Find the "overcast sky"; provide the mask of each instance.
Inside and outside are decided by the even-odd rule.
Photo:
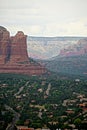
[[[20,31],[24,31],[25,34],[33,36],[87,36],[87,0],[0,0],[0,26],[4,26],[5,27],[10,31],[11,35],[15,35],[18,30]]]

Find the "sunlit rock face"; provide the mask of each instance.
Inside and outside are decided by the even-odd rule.
[[[27,37],[22,31],[18,31],[16,35],[11,37],[10,38],[10,34],[4,27],[0,26],[0,73],[16,73],[21,74],[36,75],[40,75],[46,73],[46,69],[41,65],[37,63],[33,62],[31,62],[29,56],[28,58],[27,49],[26,41]]]

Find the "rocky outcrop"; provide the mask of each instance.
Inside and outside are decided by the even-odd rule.
[[[27,36],[21,31],[18,32],[15,36],[11,37],[10,36],[9,32],[5,28],[0,26],[0,73],[14,73],[23,74],[34,75],[38,75],[46,73],[46,69],[41,65],[37,63],[33,62],[30,61],[28,57],[27,50],[26,40]]]
[[[10,62],[12,63],[16,63],[20,62],[29,61],[27,53],[26,39],[26,37],[28,36],[24,35],[24,33],[20,31],[13,37],[11,37],[11,51]]]

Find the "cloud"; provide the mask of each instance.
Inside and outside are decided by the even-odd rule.
[[[28,35],[43,36],[87,36],[87,26],[86,28],[87,23],[87,19],[81,19],[74,21],[70,21],[66,22],[58,23],[57,22],[53,23],[48,22],[48,24],[44,24],[42,27],[42,24],[37,24],[39,23],[35,24],[33,23],[29,24],[27,20],[27,24],[23,24],[19,22],[15,23],[17,22],[15,22],[11,24],[9,24],[9,23],[5,25],[8,29],[9,31],[10,29],[11,34],[16,34],[16,32],[20,30],[20,31],[24,31],[24,33]],[[16,24],[18,23],[19,23],[20,24]],[[8,20],[7,21],[8,23]]]
[[[37,35],[41,33],[42,31],[42,27],[38,25],[31,25],[33,26],[29,26],[28,29],[29,31],[27,32],[30,32],[32,34]],[[26,29],[26,31],[27,31],[27,30]]]
[[[75,21],[71,21],[59,23],[53,23],[46,25],[46,27],[44,33],[45,35],[49,35],[48,34],[52,36],[74,36],[72,35],[77,36],[87,36],[87,28],[86,30],[85,26],[87,22],[87,19],[86,18],[84,19],[79,19]]]
[[[38,2],[35,0],[0,0],[0,24],[10,29],[11,33],[12,34],[13,34],[20,29],[21,30],[30,35],[43,36],[50,36],[75,35],[83,35],[87,36],[87,27],[86,29],[87,21],[87,9],[86,4],[87,6],[87,0],[47,0],[38,0]]]

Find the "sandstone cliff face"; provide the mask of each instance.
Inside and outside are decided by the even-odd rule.
[[[27,53],[26,39],[26,35],[24,35],[24,33],[20,31],[13,37],[11,37],[11,52],[10,63],[16,63],[20,62],[29,61]]]
[[[8,31],[4,28],[0,26],[0,64],[5,64],[8,58],[9,51],[10,43],[10,35]]]
[[[37,64],[30,62],[30,61],[28,57],[27,50],[26,40],[27,36],[26,35],[25,36],[23,32],[19,31],[15,36],[11,37],[10,36],[9,32],[5,28],[0,26],[0,73],[14,73],[23,74],[34,75],[38,75],[46,73],[46,69],[41,65],[36,63]]]

